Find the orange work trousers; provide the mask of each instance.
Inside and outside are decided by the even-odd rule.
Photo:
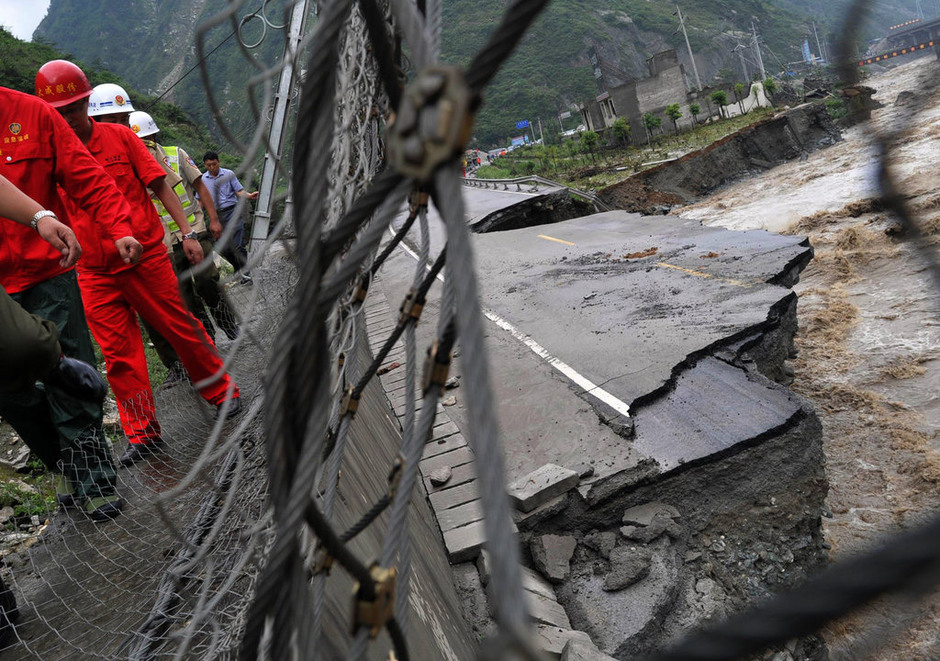
[[[130,443],[148,443],[160,437],[161,429],[156,417],[155,406],[137,314],[150,324],[173,346],[194,384],[207,381],[199,390],[200,395],[213,406],[240,395],[238,389],[224,369],[223,361],[202,325],[187,309],[178,288],[177,279],[162,244],[144,255],[139,263],[128,269],[115,273],[80,271],[78,279],[88,324],[104,355],[109,383],[116,398],[123,429]]]

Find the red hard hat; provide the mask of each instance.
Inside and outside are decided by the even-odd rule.
[[[54,107],[58,108],[92,95],[92,88],[86,76],[78,66],[71,62],[63,60],[52,60],[41,67],[35,77],[35,94]]]

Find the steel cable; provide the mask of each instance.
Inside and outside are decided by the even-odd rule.
[[[524,629],[529,621],[523,597],[518,547],[513,536],[513,526],[505,483],[503,459],[498,446],[498,433],[488,365],[483,339],[482,312],[480,308],[473,258],[460,190],[459,173],[456,164],[449,164],[439,170],[435,178],[435,203],[447,227],[449,256],[447,271],[455,292],[458,334],[461,339],[468,417],[476,422],[467,435],[477,461],[481,500],[486,515],[484,521],[487,544],[494,562],[491,582],[496,606],[495,618],[501,626],[510,631]]]
[[[315,402],[307,420],[314,421],[325,412],[316,391],[321,389],[324,381],[317,373],[328,373],[328,366],[317,367],[326,348],[322,321],[310,317],[316,300],[304,304],[303,296],[315,291],[320,269],[318,222],[326,195],[326,164],[319,154],[327,153],[331,121],[336,54],[339,35],[350,8],[351,0],[338,0],[325,6],[314,36],[318,46],[312,50],[308,76],[298,115],[297,140],[300,147],[295,153],[295,199],[297,210],[298,250],[309,258],[299,263],[300,283],[279,334],[285,346],[294,349],[274,354],[266,379],[268,453],[272,499],[278,519],[278,535],[250,610],[240,653],[242,659],[255,659],[267,614],[276,610],[276,625],[288,630],[287,618],[291,611],[282,596],[278,575],[287,580],[296,551],[296,530],[303,517],[318,523],[317,515],[307,510],[316,508],[305,495],[302,487],[295,488],[294,478],[306,479],[308,484],[315,473],[319,454],[311,450],[319,433],[298,416],[308,402]],[[287,658],[286,636],[274,639],[272,654],[277,658]],[[298,458],[307,461],[294,473]],[[309,344],[299,346],[302,331]],[[304,454],[303,438],[309,441]]]

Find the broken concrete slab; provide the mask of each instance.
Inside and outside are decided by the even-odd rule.
[[[611,568],[604,581],[603,590],[610,592],[619,591],[641,581],[649,575],[652,562],[652,552],[644,547],[620,546],[612,550],[610,557]]]
[[[620,532],[623,537],[629,540],[645,543],[648,543],[658,538],[665,533],[672,539],[678,539],[682,534],[682,529],[674,520],[666,516],[655,515],[648,525],[628,525],[620,528]]]
[[[602,558],[609,559],[611,551],[616,547],[618,537],[616,533],[611,531],[603,531],[601,532],[595,531],[585,536],[584,540],[584,544],[597,552]]]
[[[530,543],[530,553],[537,569],[552,582],[557,583],[562,581],[568,576],[570,569],[569,563],[577,546],[577,540],[571,536],[550,535],[535,536]]]
[[[539,594],[529,591],[525,591],[524,598],[530,616],[534,622],[558,627],[566,629],[570,629],[571,625],[568,617],[563,607],[553,598],[549,598]]]
[[[554,588],[538,574],[531,569],[525,566],[521,567],[522,573],[522,585],[525,590],[542,596],[551,600],[556,600],[556,596]],[[491,559],[487,550],[483,549],[477,559],[477,566],[483,585],[488,585],[491,573]]]
[[[553,658],[560,659],[562,652],[570,640],[575,639],[588,643],[592,643],[589,635],[581,631],[573,630],[547,625],[538,625],[536,628],[536,640],[540,647]]]
[[[777,235],[763,231],[736,232],[714,227],[704,227],[697,221],[668,217],[644,217],[617,210],[553,225],[556,234],[577,245],[564,249],[564,263],[556,245],[536,238],[544,229],[532,228],[477,238],[484,293],[493,311],[522,328],[553,356],[557,356],[628,405],[665,387],[674,377],[674,369],[692,355],[708,350],[747,330],[771,326],[767,310],[793,293],[789,289],[767,283],[795,262],[808,261],[813,252],[802,237]],[[650,257],[631,259],[626,256],[654,248]],[[630,356],[629,371],[622,361],[610,360],[610,356]],[[584,294],[597,291],[595,299],[584,301]],[[650,246],[650,236],[656,237],[656,246]],[[596,474],[604,475],[603,467],[596,467]],[[605,456],[587,451],[586,456]],[[584,337],[591,341],[572,341]]]
[[[637,410],[635,444],[638,449],[656,458],[664,472],[716,455],[764,434],[768,430],[784,427],[801,412],[804,401],[789,390],[757,374],[749,373],[744,369],[714,358],[704,358],[678,376],[672,391],[663,397]]]
[[[528,512],[577,486],[580,479],[577,472],[552,464],[546,464],[535,471],[524,476],[509,486],[509,495],[516,508],[524,512]]]
[[[566,644],[561,655],[560,661],[617,661],[612,657],[607,655],[598,650],[594,644],[579,638],[570,638]]]
[[[474,560],[485,542],[484,521],[477,521],[464,526],[443,532],[444,542],[449,561],[454,563]]]
[[[618,591],[605,591],[606,573],[596,573],[594,562],[572,566],[572,573],[566,582],[556,587],[559,601],[564,604],[573,627],[578,630],[589,631],[599,649],[618,656],[617,649],[626,641],[651,627],[655,629],[665,616],[674,606],[681,582],[677,580],[680,563],[674,548],[660,540],[647,547],[652,552],[649,572],[644,579]]]
[[[552,517],[564,510],[568,503],[568,494],[563,494],[543,504],[529,512],[520,512],[517,510],[513,510],[513,518],[520,530],[528,530],[533,528],[540,522]]]
[[[621,522],[628,525],[645,526],[649,526],[655,516],[659,515],[674,519],[680,518],[680,514],[676,508],[668,504],[657,502],[653,502],[629,508],[624,512]]]

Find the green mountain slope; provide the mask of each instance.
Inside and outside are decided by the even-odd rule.
[[[673,3],[666,0],[557,0],[549,5],[488,89],[473,138],[478,147],[502,144],[516,132],[516,120],[541,118],[543,126],[559,127],[555,116],[598,92],[588,57],[594,46],[613,80],[647,76],[645,59],[667,48],[676,48],[689,76],[692,71]],[[193,45],[194,26],[230,6],[220,0],[125,0],[98,4],[98,12],[87,11],[87,0],[54,0],[36,35],[88,61],[101,63],[128,79],[136,88],[158,94],[173,86],[167,97],[188,110],[219,137],[211,116],[201,78],[195,73],[179,80],[196,61]],[[816,22],[820,40],[835,40],[848,0],[685,0],[682,7],[703,85],[718,75],[742,77],[739,58],[732,50],[737,44],[750,44],[752,20],[760,34],[765,66],[770,74],[786,70],[787,63],[800,60],[799,46],[806,37],[814,42],[812,20]],[[206,50],[222,45],[208,57],[212,88],[240,139],[248,136],[256,121],[244,91],[256,65],[277,63],[283,44],[283,31],[268,27],[265,41],[246,59],[232,35],[232,25],[226,22],[210,31]],[[443,60],[465,66],[482,47],[508,4],[508,0],[443,0]],[[892,24],[915,17],[915,0],[889,0],[874,3],[873,16],[861,42]],[[238,16],[264,8],[270,24],[277,23],[287,0],[247,0],[239,4]],[[265,23],[255,17],[246,27],[245,40],[256,41]],[[920,0],[926,11],[940,8],[934,0]]]
[[[160,139],[165,143],[181,146],[197,158],[208,149],[219,150],[218,146],[203,124],[196,121],[184,111],[169,103],[155,99],[139,92],[125,80],[106,70],[77,61],[86,73],[92,85],[108,82],[120,84],[128,90],[137,109],[148,111],[161,129]],[[36,72],[42,64],[54,59],[72,59],[69,55],[43,43],[30,43],[18,39],[4,29],[0,28],[0,85],[30,94],[34,93],[34,80]],[[234,159],[228,158],[227,162],[234,163]]]
[[[199,70],[191,70],[198,61],[195,45],[196,26],[226,10],[228,4],[219,0],[127,0],[94,3],[95,11],[89,11],[88,0],[52,0],[47,15],[36,30],[35,37],[71,53],[77,58],[106,68],[119,74],[137,90],[151,96],[159,96],[183,108],[208,129],[217,140],[225,142],[214,121]],[[239,140],[248,140],[257,123],[246,90],[249,78],[262,68],[279,61],[283,50],[284,32],[268,26],[281,24],[283,8],[289,4],[283,0],[270,0],[266,3],[254,0],[235,12],[234,21],[226,20],[207,32],[204,40],[206,59],[212,89],[216,91],[223,116]],[[242,25],[241,34],[248,44],[265,37],[258,47],[250,50],[249,59],[244,58],[235,35],[239,18],[260,9],[263,3],[267,25],[259,14]],[[254,98],[260,103],[261,91]]]

